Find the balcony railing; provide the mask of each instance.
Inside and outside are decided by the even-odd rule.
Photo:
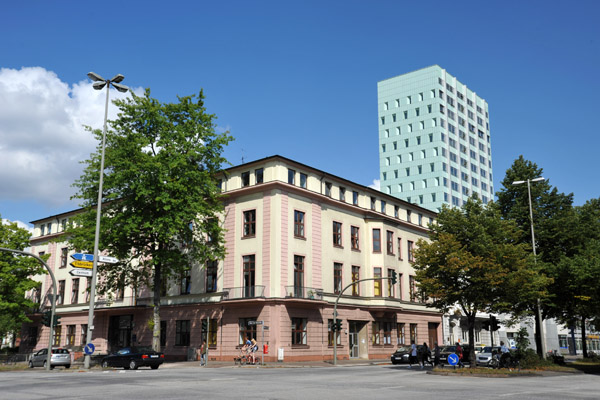
[[[224,288],[223,291],[223,300],[239,299],[244,298],[257,298],[264,297],[265,286],[244,286],[246,287]]]
[[[316,300],[323,300],[323,289],[319,288],[306,287],[300,286],[285,286],[285,297],[290,298],[296,298]]]

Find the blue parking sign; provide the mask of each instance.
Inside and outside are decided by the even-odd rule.
[[[454,366],[458,364],[459,360],[459,359],[458,355],[454,354],[449,354],[447,358],[448,364]]]

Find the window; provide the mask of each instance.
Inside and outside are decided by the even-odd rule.
[[[61,247],[61,259],[60,268],[66,268],[68,263],[68,249],[67,247],[63,247],[62,249]]]
[[[252,338],[256,339],[257,337],[256,329],[256,325],[248,325],[248,322],[252,321],[256,321],[258,317],[253,317],[249,318],[239,318],[239,344],[241,345],[245,344],[245,343],[248,338],[252,339]]]
[[[373,239],[373,252],[377,253],[381,252],[381,233],[380,229],[373,229],[372,233]]]
[[[288,168],[288,183],[294,185],[295,183],[295,170],[291,169]]]
[[[352,296],[360,296],[360,283],[357,282],[360,280],[360,267],[358,266],[352,266],[352,282],[354,283],[352,287]]]
[[[191,290],[191,271],[189,267],[187,268],[181,272],[181,280],[180,293],[181,295],[190,294]]]
[[[398,297],[401,301],[403,297],[402,290],[402,284],[403,274],[398,274]]]
[[[395,297],[395,288],[391,281],[391,279],[387,279],[388,283],[387,288],[388,288],[387,295],[389,297]],[[387,272],[387,277],[390,278],[392,277],[394,270],[392,269],[388,269]]]
[[[413,341],[417,342],[417,324],[410,324],[410,338],[411,342]]]
[[[61,225],[61,231],[65,231],[67,227],[67,219],[62,219],[61,222],[60,227]]]
[[[53,345],[54,346],[60,346],[61,341],[61,337],[62,325],[58,325],[60,326],[55,326],[54,330]]]
[[[339,263],[334,263],[334,277],[333,275],[334,283],[334,294],[340,294],[343,287],[342,286],[342,280],[343,264]]]
[[[57,305],[61,305],[64,304],[65,292],[65,280],[59,280],[58,285],[58,298],[56,303]]]
[[[247,255],[243,257],[243,267],[244,289],[244,297],[254,297],[255,285],[255,255]]]
[[[87,343],[87,329],[88,325],[86,324],[82,324],[81,326],[80,345],[81,346],[85,346]],[[161,328],[161,333],[162,331],[162,326]]]
[[[66,344],[66,346],[74,346],[75,344],[75,331],[76,325],[67,325]]]
[[[388,102],[384,102],[383,109],[387,111],[388,109]]]
[[[325,185],[325,194],[327,197],[331,197],[331,195],[332,183],[328,182],[326,182]]]
[[[304,261],[305,257],[296,255],[294,257],[294,296],[300,298],[304,297]]]
[[[217,338],[218,320],[214,319],[202,319],[203,326],[206,322],[206,328],[201,330],[201,337],[203,341],[204,339],[209,346],[216,346],[217,342]]]
[[[409,289],[410,301],[414,302],[416,299],[416,284],[415,277],[411,275],[410,277],[409,275]]]
[[[297,237],[304,238],[305,236],[304,224],[305,218],[305,213],[300,211],[295,210],[294,213],[294,236]]]
[[[346,189],[344,187],[340,187],[339,190],[339,200],[343,202],[345,202],[345,195]]]
[[[333,245],[337,247],[342,247],[342,224],[339,222],[335,222],[334,220],[333,225]]]
[[[352,250],[359,250],[359,227],[353,226],[351,226],[351,246]]]
[[[382,275],[382,269],[379,267],[375,267],[374,270],[374,276],[375,280],[373,281],[374,283],[374,296],[377,297],[381,297],[382,295],[382,279],[381,281]]]
[[[300,173],[300,187],[302,188],[306,188],[307,186],[307,175],[303,173]]]
[[[386,345],[391,345],[391,339],[392,323],[390,322],[383,322],[383,344]]]
[[[244,237],[250,237],[255,236],[256,232],[256,210],[250,210],[248,211],[244,211],[243,214],[244,221],[243,234]]]
[[[336,333],[337,332],[332,329],[333,323],[333,319],[329,319],[328,322],[328,346],[333,346],[334,344],[334,338],[337,338],[336,342],[337,346],[341,346],[341,335]]]
[[[307,345],[307,320],[304,318],[291,318],[292,341],[292,345]]]
[[[375,210],[376,208],[376,199],[375,197],[371,197],[371,210]]]
[[[208,293],[217,292],[217,279],[218,265],[218,261],[210,261],[207,263],[206,274],[206,292]]]
[[[86,303],[89,303],[91,288],[91,279],[86,279],[86,281],[85,300]],[[165,278],[161,281],[166,282]]]
[[[78,278],[73,278],[72,281],[72,289],[71,300],[71,304],[78,304],[79,286],[80,279]]]
[[[406,340],[405,333],[405,323],[397,323],[397,343],[398,345],[405,344]]]
[[[413,252],[414,246],[414,242],[412,241],[407,241],[407,249],[408,261],[410,262],[414,262],[414,256]]]
[[[411,222],[411,217],[412,213],[411,210],[408,210],[406,211],[407,215],[407,222]]]
[[[358,205],[358,199],[359,195],[357,191],[353,191],[353,205],[359,206]]]
[[[161,347],[162,347],[166,346],[167,332],[167,321],[163,321],[165,320],[161,321],[160,322],[160,343]]]
[[[176,329],[175,346],[190,346],[190,320],[176,320]]]
[[[250,172],[243,172],[241,175],[242,183],[242,187],[245,187],[250,185]]]
[[[381,341],[380,338],[381,333],[381,329],[380,322],[376,321],[375,321],[373,322],[372,323],[372,344],[375,345],[379,345]]]
[[[387,253],[388,255],[392,255],[394,254],[394,250],[393,245],[394,245],[393,240],[393,232],[388,230],[387,232],[386,230]]]
[[[401,238],[399,238],[398,237],[397,242],[398,259],[401,260],[402,260],[402,253],[401,248],[402,242]]]
[[[263,168],[260,168],[255,170],[255,176],[256,184],[260,184],[264,182],[264,172]]]
[[[394,216],[395,218],[399,218],[399,206],[394,206]]]

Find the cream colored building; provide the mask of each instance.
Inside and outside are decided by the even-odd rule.
[[[283,157],[273,156],[224,170],[221,183],[226,202],[223,217],[227,253],[224,259],[214,263],[193,266],[188,275],[170,283],[161,299],[162,343],[166,357],[173,359],[190,358],[203,339],[208,338],[210,359],[228,360],[239,353],[239,349],[248,334],[269,347],[265,360],[332,360],[334,336],[331,327],[334,304],[341,290],[350,285],[339,298],[338,311],[342,326],[337,352],[339,358],[387,358],[400,343],[410,343],[411,338],[420,343],[442,342],[441,314],[425,307],[414,295],[414,272],[411,265],[412,250],[419,239],[427,239],[427,225],[437,214],[418,206]],[[79,349],[86,337],[82,332],[87,322],[86,290],[88,279],[69,276],[70,255],[64,244],[48,241],[61,235],[61,228],[77,210],[36,221],[31,245],[34,252],[51,253],[49,264],[56,273],[63,301],[56,310],[61,316],[60,336],[54,340],[57,345]],[[93,341],[100,353],[135,344],[151,345],[151,331],[147,322],[151,318],[150,293],[147,289],[135,294],[129,287],[118,293],[97,300]],[[45,347],[48,339],[47,327],[43,331],[38,318],[23,329],[24,342],[35,348]],[[394,270],[399,276],[399,282],[393,286],[387,278]],[[42,278],[41,294],[48,294],[49,278]],[[248,321],[262,321],[262,325],[249,325]],[[375,279],[351,285],[355,281],[369,278]]]

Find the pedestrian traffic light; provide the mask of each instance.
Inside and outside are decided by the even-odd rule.
[[[50,326],[51,312],[52,311],[46,311],[44,312],[43,312],[41,317],[41,321],[43,325],[48,327]]]
[[[61,316],[55,314],[54,316],[53,325],[54,326],[58,326],[60,322]]]
[[[202,331],[207,331],[208,320],[204,319],[201,321]]]
[[[490,328],[490,321],[488,320],[481,322],[482,328],[483,329],[488,330],[489,332]]]
[[[397,283],[397,275],[396,271],[393,271],[392,269],[391,274],[391,284],[394,285]]]

